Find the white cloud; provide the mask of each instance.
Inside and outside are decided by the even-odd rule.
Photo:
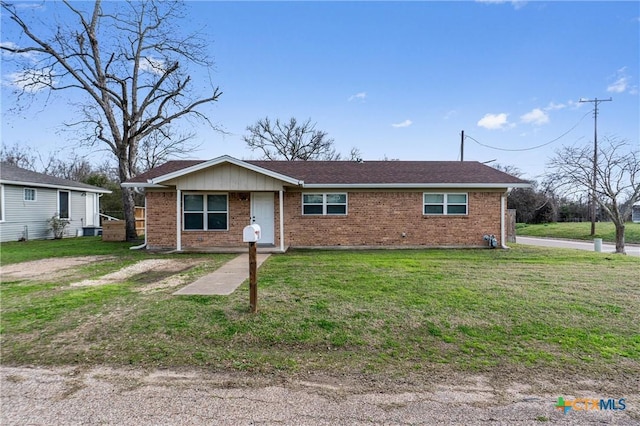
[[[396,123],[395,123],[391,125],[395,128],[402,128],[411,126],[414,123],[410,120],[408,119],[406,120],[402,121],[404,122]]]
[[[348,100],[350,102],[356,100],[360,101],[364,101],[365,100],[367,96],[366,92],[359,92],[349,97]]]
[[[0,42],[0,47],[2,47],[1,51],[3,56],[18,56],[29,59],[33,59],[35,55],[33,52],[29,52],[15,53],[4,49],[4,48],[11,49],[17,49],[21,47],[10,41],[6,41],[4,42]]]
[[[541,125],[545,124],[549,122],[549,117],[547,113],[539,108],[536,108],[531,111],[521,116],[520,118],[522,122],[537,125]]]
[[[32,70],[34,69],[13,73],[8,75],[8,81],[6,84],[30,93],[35,93],[41,90],[47,89],[55,84],[54,77],[50,70]]]
[[[14,5],[18,9],[43,9],[45,8],[44,4],[34,3],[21,3],[19,2]]]
[[[494,114],[488,113],[481,119],[477,122],[477,126],[492,130],[501,129],[508,125],[508,114],[504,113]]]
[[[618,93],[622,93],[626,91],[628,86],[628,81],[629,81],[628,77],[624,76],[620,77],[614,82],[607,87],[607,91],[609,92]]]
[[[478,3],[491,4],[501,4],[510,3],[514,8],[515,10],[520,9],[526,5],[528,1],[522,0],[474,0]]]
[[[457,116],[458,114],[459,113],[455,110],[450,110],[444,115],[443,119],[445,120],[449,120],[449,119]]]
[[[611,78],[615,79],[612,83],[607,86],[607,91],[613,93],[622,93],[627,92],[634,95],[638,93],[638,87],[631,84],[631,77],[627,73],[627,67],[624,67],[616,71],[616,72]]]
[[[546,111],[550,111],[563,109],[567,107],[567,105],[563,104],[556,104],[555,102],[551,101],[548,105],[548,106],[543,109]]]
[[[145,57],[140,59],[140,69],[143,71],[155,74],[163,74],[166,70],[166,62],[163,60],[156,59],[152,57]]]

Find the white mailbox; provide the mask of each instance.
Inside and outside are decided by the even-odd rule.
[[[245,227],[243,231],[243,242],[257,242],[261,237],[261,229],[259,225],[257,224],[253,224]]]

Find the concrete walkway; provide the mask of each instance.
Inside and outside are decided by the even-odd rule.
[[[594,251],[594,243],[587,241],[581,241],[531,237],[517,236],[515,241],[519,244],[533,245],[538,246],[564,248],[577,249],[581,250]],[[634,256],[640,256],[640,246],[626,244],[625,248],[627,255]],[[602,243],[602,253],[611,253],[615,252],[615,244]]]
[[[207,275],[200,278],[191,284],[172,294],[175,295],[228,295],[234,292],[243,282],[249,278],[249,257],[248,253],[243,253],[225,264],[215,271]],[[257,253],[257,268],[271,255],[267,253]]]

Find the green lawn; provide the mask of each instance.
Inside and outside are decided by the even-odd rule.
[[[24,242],[9,242],[0,244],[0,261],[3,265],[26,261],[57,257],[74,256],[103,255],[114,255],[120,257],[135,256],[139,256],[138,252],[130,250],[130,247],[138,245],[140,243],[112,242],[103,242],[100,237],[80,237],[78,238],[68,238],[57,240],[32,240]]]
[[[596,222],[596,236],[590,236],[591,228],[591,222],[566,222],[564,223],[534,224],[526,224],[520,223],[516,225],[516,234],[521,236],[544,237],[567,239],[588,240],[595,238],[601,238],[606,242],[615,242],[615,227],[613,223],[609,222]],[[630,222],[625,225],[625,242],[631,244],[640,244],[640,223],[632,223]]]
[[[199,366],[217,369],[289,374],[312,371],[394,378],[427,374],[437,368],[495,373],[520,371],[551,375],[575,372],[590,378],[640,376],[640,292],[637,284],[639,259],[569,250],[551,250],[517,245],[511,250],[333,251],[298,251],[271,257],[259,271],[259,314],[251,315],[248,308],[248,287],[246,283],[231,296],[171,296],[172,289],[139,291],[150,283],[149,277],[138,276],[124,282],[94,287],[71,288],[68,282],[51,280],[1,282],[2,311],[0,341],[4,365],[99,364],[149,366]],[[228,255],[205,255],[218,266]],[[214,268],[187,270],[192,279]],[[84,268],[81,273],[94,277],[96,268]],[[187,260],[196,255],[172,255]]]

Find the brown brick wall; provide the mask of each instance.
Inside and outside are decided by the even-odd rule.
[[[500,202],[501,192],[468,192],[468,216],[423,216],[422,211],[423,191],[364,191],[348,193],[348,216],[303,216],[301,191],[284,192],[285,218],[285,246],[419,246],[483,246],[487,243],[481,238],[485,234],[494,234],[500,241]],[[230,247],[242,245],[242,229],[249,223],[250,201],[246,193],[229,193],[229,231],[182,231],[182,248]],[[150,248],[167,248],[176,246],[175,229],[176,192],[147,191],[147,240]],[[274,193],[275,219],[275,245],[279,247],[279,206],[278,193]],[[328,192],[346,192],[337,190]]]
[[[250,196],[248,192],[240,193],[233,192],[228,193],[229,207],[228,230],[224,231],[206,231],[182,230],[182,248],[233,247],[237,247],[245,245],[242,241],[242,229],[249,224],[251,206],[250,201]],[[157,192],[147,192],[147,218],[148,224],[147,241],[149,248],[176,248],[176,243],[175,231],[176,227],[175,213],[176,209],[176,192]],[[275,230],[276,244],[279,244],[279,214],[277,193],[275,193]]]
[[[147,230],[146,234],[147,242],[149,248],[176,248],[176,217],[175,213],[176,209],[176,192],[168,192],[152,191],[146,190],[146,197]]]
[[[348,192],[348,216],[302,216],[302,198],[300,192],[285,192],[285,243],[291,247],[302,246],[378,246],[386,245],[401,246],[427,245],[425,246],[481,246],[486,245],[482,238],[484,234],[493,234],[500,238],[500,192],[469,192],[468,205],[468,216],[423,216],[422,211],[423,191],[407,192]]]

